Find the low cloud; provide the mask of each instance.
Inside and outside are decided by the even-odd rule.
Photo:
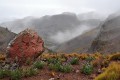
[[[79,27],[72,30],[67,30],[64,32],[58,32],[57,34],[50,36],[51,39],[58,43],[62,43],[70,40],[82,34],[86,31],[90,29],[91,29],[89,25],[89,27],[85,25],[83,25],[79,26]]]
[[[94,11],[106,14],[109,14],[117,11],[120,10],[120,0],[98,0],[100,1],[96,0],[0,0],[0,13],[1,11],[0,19],[0,23],[10,20],[13,20],[13,18],[22,18],[28,16],[40,16],[38,17],[45,15],[51,15],[60,13],[65,12],[83,13],[85,12]]]

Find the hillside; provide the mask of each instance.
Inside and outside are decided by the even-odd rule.
[[[119,52],[120,50],[120,44],[119,46],[120,40],[120,16],[111,16],[113,15],[109,16],[107,20],[105,21],[101,27],[101,29],[97,37],[93,42],[91,46],[90,51],[94,52],[98,51],[96,52],[107,53]]]
[[[79,36],[67,42],[62,44],[57,48],[57,52],[63,52],[68,53],[79,52],[77,53],[81,52],[79,53],[83,52],[87,52],[87,51],[89,48],[92,42],[96,37],[100,29],[100,27],[96,27],[98,28],[95,28],[86,32]]]
[[[11,32],[6,28],[0,27],[0,52],[5,52],[9,42],[14,38],[16,34],[12,32]]]

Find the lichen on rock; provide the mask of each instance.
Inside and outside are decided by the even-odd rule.
[[[17,57],[18,61],[20,61],[25,62],[27,59],[28,58],[34,59],[40,55],[44,50],[44,43],[41,37],[38,36],[37,32],[34,32],[36,31],[29,29],[27,29],[23,31],[18,34],[9,44],[7,48],[7,57],[11,59],[11,60],[15,60]]]

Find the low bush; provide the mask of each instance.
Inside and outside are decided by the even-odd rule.
[[[10,75],[10,71],[8,70],[0,69],[0,79],[5,78],[3,77],[8,77]]]
[[[33,65],[34,68],[41,69],[45,66],[45,63],[41,61],[36,61]]]
[[[101,65],[102,65],[104,60],[100,58],[98,58],[90,62],[93,66],[94,67],[101,67]]]
[[[23,70],[24,77],[28,77],[33,76],[37,74],[37,69],[32,68],[28,68],[25,70]]]
[[[71,65],[67,64],[66,65],[62,65],[60,69],[61,72],[68,73],[72,71],[72,69]]]
[[[87,74],[85,75],[90,75],[93,71],[93,66],[89,63],[85,64],[84,64],[82,68],[82,73]]]
[[[105,59],[104,59],[101,64],[101,67],[108,67],[110,62],[109,60]]]
[[[49,58],[48,60],[47,58],[48,64],[52,63],[53,64],[59,63],[61,61],[59,59],[55,58]]]
[[[115,53],[117,54],[113,54],[109,59],[110,60],[120,60],[120,53]]]
[[[85,53],[81,53],[83,54],[80,54],[79,59],[85,60],[88,56],[89,55]]]
[[[62,63],[57,62],[59,63],[51,64],[53,63],[49,64],[49,69],[57,71],[60,71],[62,65],[60,64]]]
[[[90,62],[96,59],[94,58],[96,57],[89,56],[86,58],[86,61]]]
[[[94,66],[92,67],[98,67],[100,64],[98,59],[95,60],[90,63]]]
[[[79,64],[79,59],[75,57],[73,58],[71,58],[73,59],[69,62],[73,65]]]
[[[11,80],[20,80],[21,79],[23,75],[22,74],[22,70],[17,69],[12,71],[11,70],[10,76]]]
[[[61,63],[58,63],[54,64],[49,64],[49,69],[62,72],[68,73],[72,71],[72,69],[71,65],[65,64],[67,65],[62,65]]]

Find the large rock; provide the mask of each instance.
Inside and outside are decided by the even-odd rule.
[[[44,50],[44,42],[43,41],[38,35],[35,31],[28,29],[27,29],[23,31],[18,34],[10,43],[7,49],[8,49],[7,52],[8,59],[9,57],[11,60],[15,60],[17,57],[18,61],[22,62],[20,61],[24,62],[28,59],[26,58],[34,59],[40,55]]]

